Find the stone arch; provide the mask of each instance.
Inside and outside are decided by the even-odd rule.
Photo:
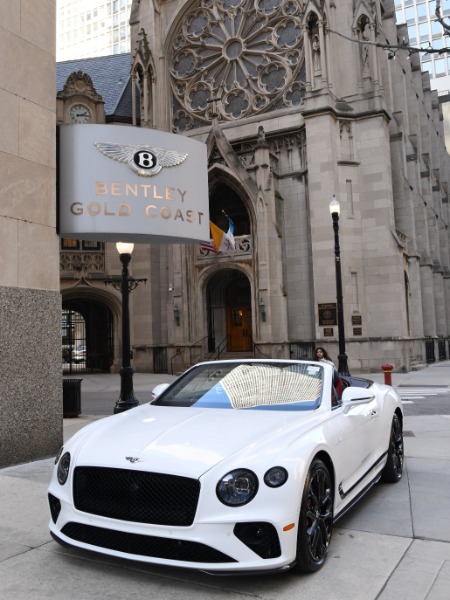
[[[121,303],[114,294],[88,285],[76,285],[69,288],[65,288],[61,290],[63,311],[73,311],[81,316],[84,322],[86,353],[86,359],[80,367],[84,369],[108,372],[114,360],[118,355],[119,344],[118,335],[120,331]]]
[[[303,23],[304,31],[304,40],[306,64],[306,77],[307,81],[306,86],[306,90],[313,90],[321,88],[328,84],[328,79],[329,67],[328,63],[329,57],[329,50],[328,46],[329,42],[329,38],[327,30],[327,17],[324,10],[316,10],[315,6],[306,12]]]
[[[205,269],[200,279],[202,293],[209,352],[251,352],[253,347],[254,295],[254,288],[252,272],[248,265],[239,264],[231,265],[216,265]]]
[[[155,123],[154,104],[155,93],[154,88],[156,80],[155,75],[155,67],[153,59],[145,30],[141,28],[136,47],[133,52],[131,73],[132,83],[132,115],[133,125],[137,125],[137,116],[139,113],[140,123],[141,127],[153,128]]]
[[[256,230],[256,217],[254,205],[255,199],[250,198],[247,192],[239,181],[230,173],[219,165],[210,171],[209,180],[210,216],[211,220],[215,222],[214,217],[219,214],[224,210],[233,221],[235,225],[235,236],[250,234]],[[220,195],[229,190],[229,195],[228,200],[231,204],[229,212],[226,206],[220,207]],[[220,222],[216,223],[219,227],[227,224],[226,218],[222,218]],[[246,216],[242,213],[246,211]]]
[[[354,36],[358,41],[357,47],[359,52],[359,67],[361,75],[363,89],[370,89],[372,85],[377,89],[379,85],[379,69],[377,60],[376,46],[375,46],[377,35],[377,14],[375,9],[362,0],[355,9],[353,23],[352,27]]]

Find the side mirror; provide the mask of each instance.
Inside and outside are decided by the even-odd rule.
[[[342,401],[344,409],[344,414],[348,413],[352,406],[367,404],[374,400],[376,398],[375,394],[372,390],[364,388],[356,387],[347,387],[343,392],[342,397]]]
[[[152,400],[154,400],[159,396],[168,388],[170,384],[168,383],[162,383],[154,387],[151,393],[152,393]]]

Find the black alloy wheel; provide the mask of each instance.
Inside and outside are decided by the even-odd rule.
[[[310,573],[319,570],[325,562],[332,533],[333,519],[333,493],[332,480],[328,468],[322,460],[316,458],[312,463],[306,480],[299,517],[297,547],[297,560],[296,567],[299,572]]]
[[[381,476],[382,481],[390,483],[394,483],[398,481],[402,478],[404,461],[403,431],[401,421],[398,415],[394,414],[392,422],[391,432],[387,456],[387,461]]]

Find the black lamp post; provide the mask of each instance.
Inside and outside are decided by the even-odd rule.
[[[119,413],[135,407],[139,405],[139,400],[135,397],[133,387],[133,370],[130,363],[130,335],[129,312],[129,294],[133,290],[142,282],[146,282],[146,279],[130,279],[128,268],[131,258],[131,254],[134,248],[134,244],[130,243],[117,242],[116,247],[120,255],[120,259],[122,264],[122,276],[121,280],[109,280],[104,282],[113,285],[116,289],[121,291],[122,297],[122,365],[120,370],[121,384],[120,396],[114,408],[114,414]]]
[[[344,322],[343,305],[342,282],[339,235],[339,224],[340,206],[334,194],[329,206],[331,216],[333,221],[333,225],[335,242],[335,261],[336,283],[337,313],[339,347],[338,366],[338,373],[344,375],[350,375],[347,362],[347,355],[345,351],[345,337]]]

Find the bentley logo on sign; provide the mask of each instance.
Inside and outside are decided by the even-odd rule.
[[[141,462],[143,462],[144,459],[136,457],[125,457],[126,460],[132,463]]]
[[[106,156],[121,163],[126,163],[134,172],[143,177],[150,177],[159,173],[163,167],[172,167],[180,164],[187,158],[188,154],[179,152],[175,150],[167,150],[160,148],[145,146],[136,146],[113,143],[103,143],[99,142],[94,144],[99,151]]]

